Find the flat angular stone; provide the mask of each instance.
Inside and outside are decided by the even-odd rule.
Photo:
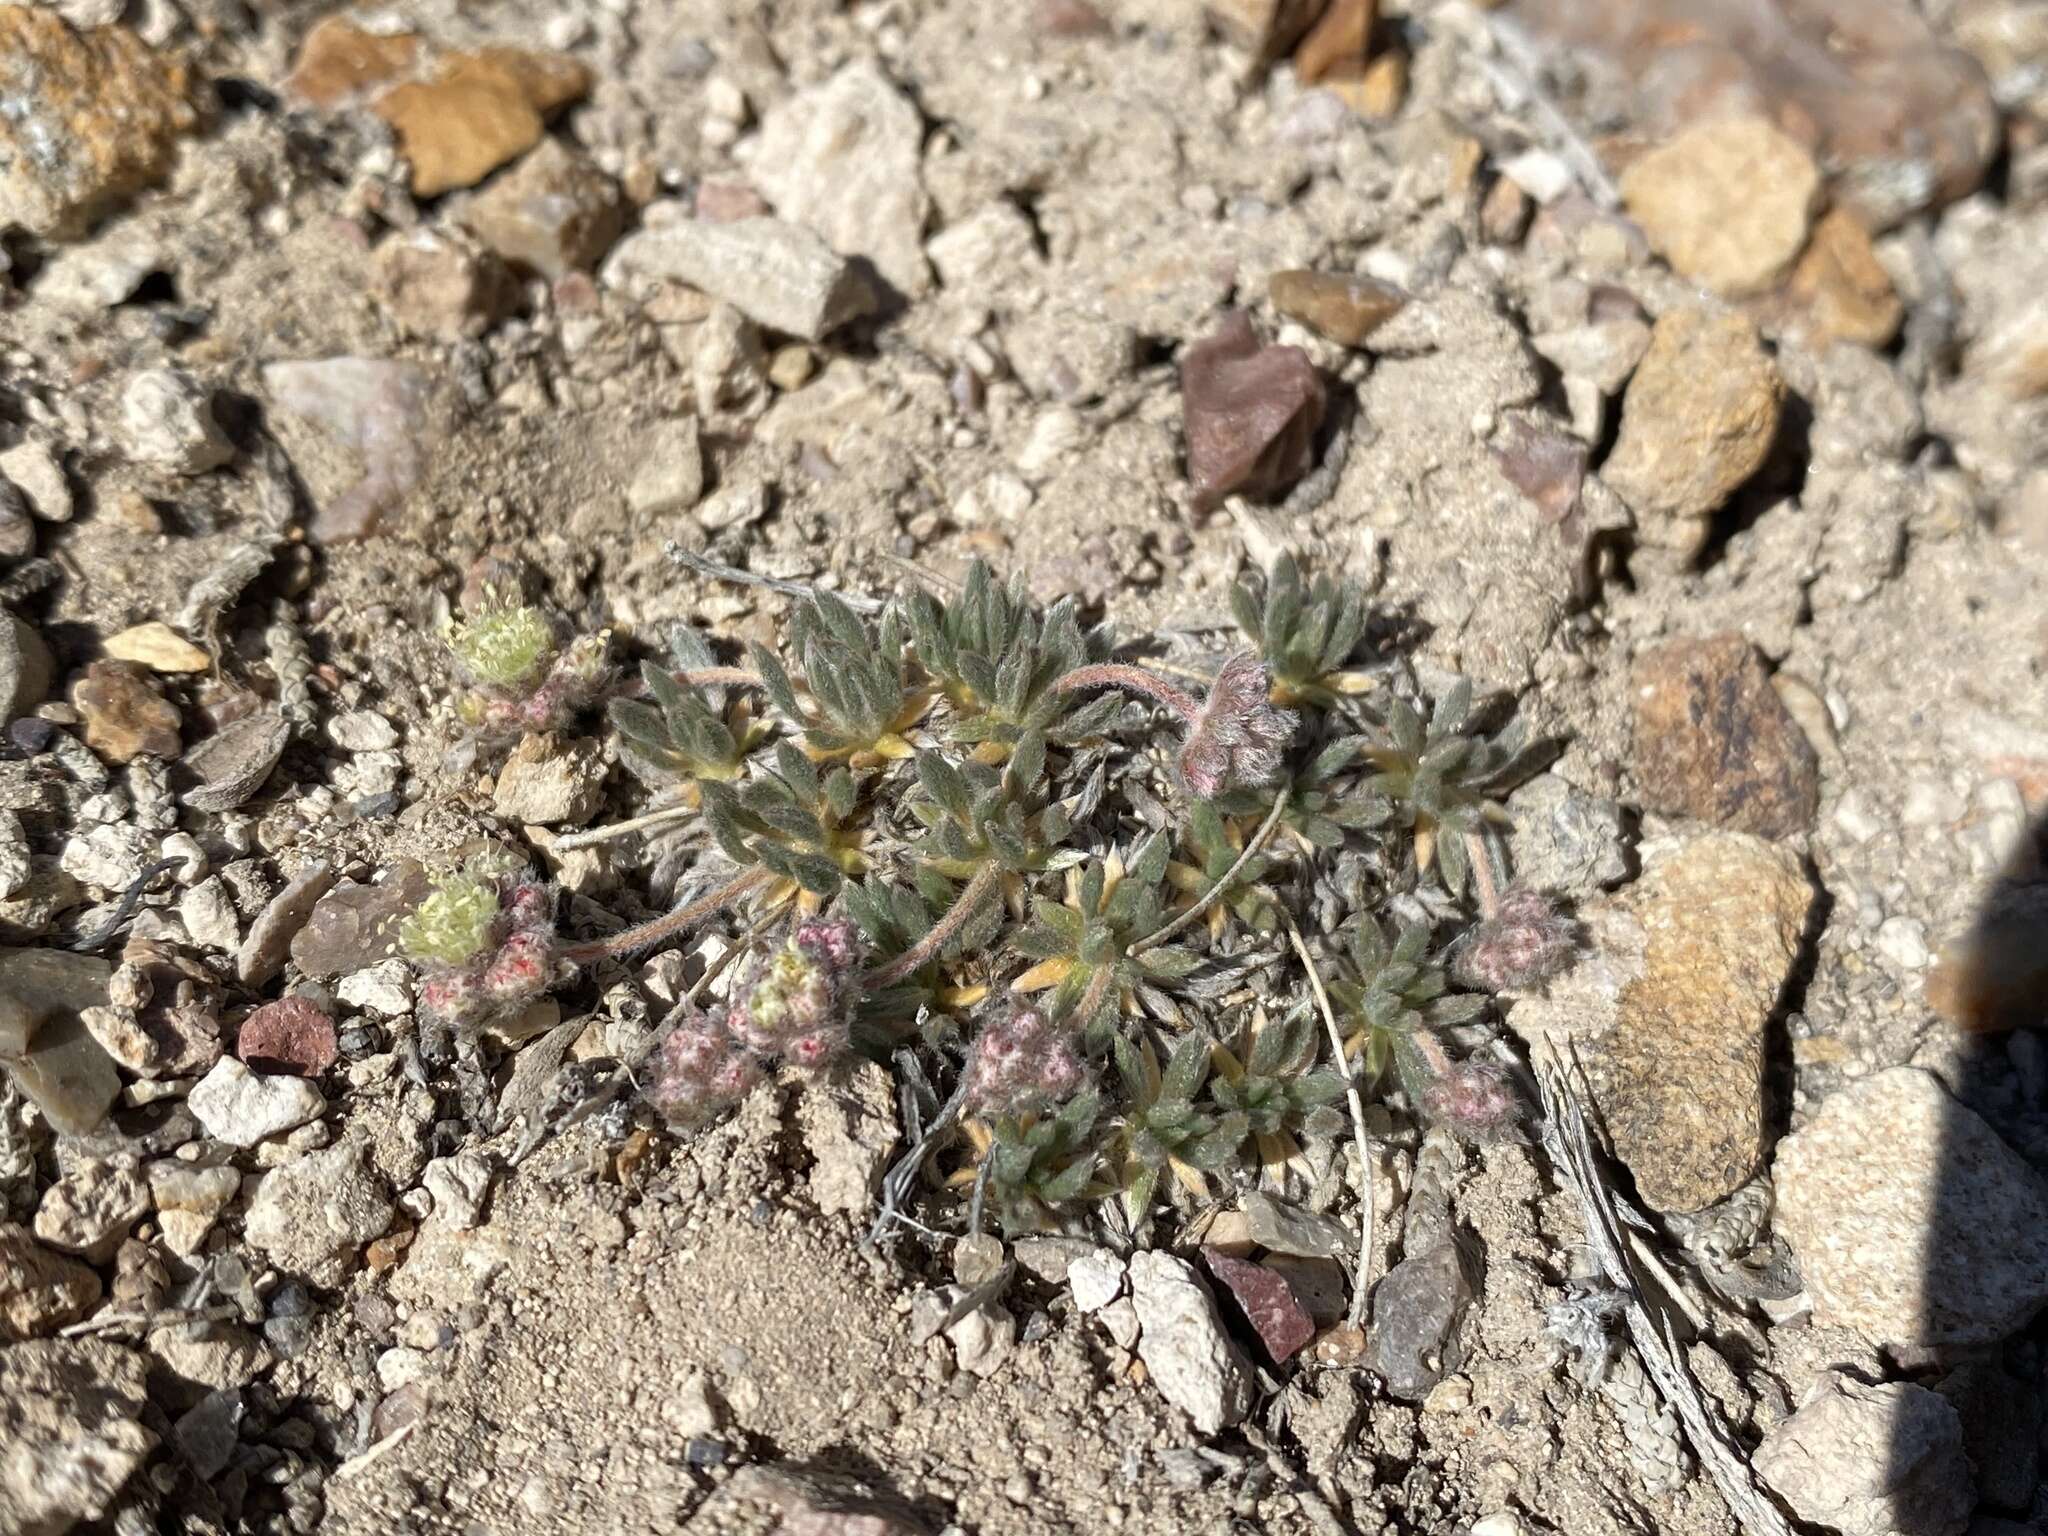
[[[1128,1271],[1140,1329],[1137,1351],[1166,1401],[1188,1414],[1197,1429],[1207,1435],[1241,1421],[1251,1406],[1254,1382],[1249,1363],[1224,1331],[1213,1300],[1190,1265],[1168,1254],[1151,1249],[1133,1254]]]
[[[1756,649],[1738,634],[1672,640],[1640,654],[1633,667],[1635,768],[1642,783],[1643,802],[1651,809],[1765,837],[1780,838],[1811,827],[1819,800],[1819,768],[1816,753],[1781,701]]]
[[[1889,1536],[1895,1532],[1919,1536],[1958,1536],[1968,1526],[1976,1492],[1957,1411],[1938,1394],[1908,1382],[1867,1385],[1837,1376],[1819,1394],[1768,1433],[1753,1458],[1756,1471],[1803,1523],[1850,1536]]]
[[[1781,1144],[1775,1162],[1777,1223],[1799,1264],[1819,1325],[1848,1327],[1881,1345],[1955,1346],[1998,1343],[2026,1324],[2048,1301],[2048,1186],[1978,1114],[1950,1098],[1936,1078],[1915,1068],[1897,1067],[1863,1079],[1829,1096],[1810,1121]]]
[[[1383,1378],[1391,1395],[1406,1401],[1419,1401],[1462,1361],[1455,1340],[1457,1326],[1473,1297],[1472,1283],[1455,1243],[1447,1239],[1397,1264],[1374,1288],[1365,1366]]]
[[[812,231],[777,219],[757,218],[715,223],[689,219],[680,203],[653,204],[643,212],[643,227],[617,244],[604,267],[604,280],[615,288],[650,279],[686,282],[770,329],[815,341],[847,321],[872,312],[877,300],[871,285]]]
[[[1211,1249],[1203,1250],[1203,1259],[1212,1276],[1227,1289],[1260,1339],[1268,1357],[1276,1364],[1283,1363],[1314,1339],[1316,1324],[1283,1276],[1255,1263]]]
[[[493,180],[459,212],[458,218],[482,244],[510,265],[557,280],[571,271],[590,271],[617,239],[624,225],[624,206],[617,184],[594,164],[553,137],[546,138],[505,174]]]
[[[1644,844],[1642,878],[1619,892],[1582,903],[1578,914],[1589,940],[1579,964],[1551,982],[1545,996],[1520,999],[1509,1012],[1510,1025],[1525,1036],[1577,1035],[1603,1119],[1645,1202],[1664,1212],[1691,1212],[1727,1197],[1760,1170],[1767,1148],[1763,1073],[1768,1025],[1801,946],[1813,892],[1797,855],[1748,834],[1723,833]]]
[[[751,168],[756,183],[780,216],[814,229],[841,255],[866,257],[897,292],[915,299],[931,287],[931,275],[921,245],[931,203],[919,176],[924,124],[916,108],[875,64],[864,59],[849,63],[828,79],[775,104],[764,118]]]

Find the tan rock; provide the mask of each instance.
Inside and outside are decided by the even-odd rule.
[[[103,1288],[96,1273],[85,1264],[42,1247],[23,1226],[0,1223],[0,1341],[14,1342],[47,1335],[84,1316],[99,1299]]]
[[[921,179],[922,117],[895,83],[871,63],[856,62],[766,111],[750,172],[755,183],[779,216],[815,230],[839,255],[866,257],[893,289],[915,298],[929,289],[933,278],[923,250],[923,232],[931,204]]]
[[[1214,28],[1228,43],[1251,56],[1255,68],[1262,68],[1288,51],[1318,19],[1327,0],[1206,0],[1204,11]]]
[[[1996,1343],[2023,1325],[2048,1302],[2048,1185],[1972,1110],[1954,1101],[1931,1074],[1899,1066],[1860,1080],[1830,1096],[1808,1122],[1781,1144],[1775,1160],[1776,1222],[1799,1264],[1819,1325],[1851,1328],[1879,1345],[1970,1345]]]
[[[302,41],[292,72],[282,84],[286,94],[316,108],[333,109],[358,95],[404,78],[411,72],[420,53],[420,39],[412,32],[381,34],[368,32],[341,16],[328,16],[315,25]]]
[[[193,74],[183,59],[155,53],[126,27],[110,26],[75,32],[53,11],[35,6],[0,5],[0,186],[0,218],[46,240],[81,237],[98,217],[169,174],[179,139],[198,125]]]
[[[511,264],[556,280],[572,270],[590,271],[618,237],[624,225],[624,210],[617,184],[589,161],[552,138],[545,140],[505,175],[496,179],[458,214],[460,221],[489,249]]]
[[[1730,298],[1763,292],[1777,285],[1803,248],[1822,191],[1819,171],[1805,148],[1762,117],[1734,117],[1701,122],[1638,158],[1624,173],[1619,184],[1629,212],[1642,227],[1653,248],[1679,272]]]
[[[408,334],[450,342],[480,336],[511,310],[518,297],[518,286],[497,256],[449,233],[425,226],[395,234],[378,248],[375,260],[378,294],[393,319]]]
[[[1590,940],[1586,959],[1551,985],[1548,996],[1516,1002],[1509,1021],[1524,1037],[1577,1035],[1603,1119],[1645,1202],[1664,1212],[1692,1212],[1727,1197],[1759,1171],[1766,1151],[1764,1069],[1767,1026],[1799,952],[1813,893],[1796,855],[1747,834],[1723,832],[1643,846],[1644,877],[1615,895],[1588,903],[1580,909]]]
[[[1378,55],[1362,67],[1341,66],[1322,78],[1319,85],[1335,94],[1362,117],[1374,121],[1385,121],[1396,115],[1405,100],[1408,81],[1408,62],[1406,54],[1398,50],[1389,50]],[[1468,185],[1473,165],[1460,167],[1453,179]]]
[[[389,90],[374,103],[373,110],[391,124],[411,168],[411,189],[416,196],[428,197],[477,183],[492,171],[524,153],[540,140],[548,115],[581,96],[590,87],[587,69],[567,56],[494,48],[450,58],[434,80],[405,82]]]
[[[1811,826],[1818,802],[1818,761],[1813,748],[1782,701],[1755,648],[1737,634],[1673,640],[1639,655],[1633,670],[1635,763],[1645,806],[1666,814],[1692,817],[1718,826],[1775,839]]]
[[[1377,0],[1336,0],[1297,46],[1293,58],[1296,75],[1305,84],[1312,84],[1333,73],[1363,74],[1371,36],[1377,16]]]
[[[1393,285],[1368,276],[1325,273],[1307,270],[1284,270],[1271,275],[1268,292],[1276,310],[1340,344],[1355,347],[1406,305],[1409,295]]]
[[[105,642],[106,653],[115,659],[137,663],[159,673],[194,673],[207,671],[213,663],[209,654],[160,621],[150,621],[122,631]]]
[[[1882,348],[1890,342],[1902,321],[1903,307],[1860,219],[1847,209],[1835,209],[1820,220],[1791,277],[1788,292],[1795,303],[1802,307],[1815,330],[1824,338]]]
[[[1785,385],[1776,363],[1764,352],[1754,325],[1739,315],[1685,306],[1662,315],[1624,396],[1622,425],[1616,445],[1600,473],[1638,515],[1638,538],[1690,559],[1708,540],[1711,517],[1763,463],[1777,434]]]
[[[105,660],[90,664],[72,690],[72,703],[83,716],[85,743],[110,761],[121,765],[140,755],[175,758],[181,751],[181,718],[177,708],[155,691],[142,667],[131,661]]]

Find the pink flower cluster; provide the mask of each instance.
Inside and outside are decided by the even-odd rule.
[[[485,945],[465,964],[436,971],[422,984],[420,1002],[434,1016],[452,1025],[468,1025],[490,1016],[514,1012],[550,990],[560,966],[556,956],[552,903],[544,884],[522,879],[509,882],[501,892],[499,910]]]
[[[725,1010],[689,1019],[670,1034],[657,1056],[648,1098],[671,1123],[697,1124],[741,1098],[763,1079],[768,1061],[778,1057],[801,1069],[815,1072],[829,1067],[849,1048],[853,985],[862,956],[853,924],[842,919],[807,919],[798,923],[785,944],[756,968]]]
[[[967,1068],[969,1107],[979,1113],[1012,1114],[1069,1098],[1081,1087],[1085,1072],[1072,1032],[1057,1026],[1038,1009],[1022,1008],[985,1024],[973,1048]]]

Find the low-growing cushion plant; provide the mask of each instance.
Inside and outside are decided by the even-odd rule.
[[[1528,768],[1513,721],[1489,731],[1465,681],[1425,699],[1403,664],[1358,656],[1369,630],[1365,595],[1346,581],[1302,577],[1290,560],[1241,584],[1234,604],[1249,644],[1196,665],[1123,660],[1109,630],[1082,631],[1070,603],[1043,612],[977,562],[955,600],[916,593],[868,618],[827,592],[795,605],[780,648],[721,663],[706,636],[680,631],[634,681],[611,681],[608,709],[620,757],[649,799],[620,829],[681,846],[702,894],[652,922],[585,942],[558,937],[545,891],[527,878],[468,871],[447,878],[404,928],[403,945],[426,973],[425,1004],[459,1030],[528,1001],[588,965],[642,952],[719,921],[738,950],[719,1001],[693,994],[675,1008],[636,1080],[651,1111],[681,1135],[700,1129],[783,1068],[823,1074],[857,1051],[885,1063],[915,1051],[924,1083],[950,1095],[940,1161],[956,1227],[991,1215],[1008,1230],[1073,1223],[1107,1200],[1140,1232],[1162,1201],[1211,1198],[1218,1184],[1297,1179],[1312,1166],[1303,1148],[1342,1133],[1347,1081],[1470,1137],[1510,1134],[1519,1110],[1508,1078],[1484,1052],[1492,994],[1538,986],[1570,961],[1577,931],[1546,897],[1505,887],[1503,795]],[[450,638],[484,716],[532,721],[597,687],[589,648],[513,605],[493,604]]]

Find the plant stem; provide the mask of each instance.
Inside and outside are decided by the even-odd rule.
[[[1361,1167],[1361,1241],[1359,1272],[1347,1314],[1348,1325],[1359,1328],[1370,1288],[1376,1224],[1374,1172],[1370,1142],[1365,1127],[1363,1104],[1357,1087],[1355,1070],[1345,1051],[1342,1035],[1318,970],[1293,918],[1282,906],[1281,915],[1286,924],[1291,945],[1303,965],[1323,1019],[1338,1064],[1343,1073]]]
[[[886,965],[869,972],[862,978],[863,985],[870,988],[881,988],[897,984],[916,972],[940,953],[1000,881],[1001,869],[992,860],[982,864],[948,910],[917,943]]]
[[[1283,786],[1266,818],[1227,871],[1207,889],[1195,904],[1165,925],[1132,944],[1126,953],[1135,957],[1170,939],[1203,915],[1222,897],[1244,867],[1266,842],[1276,827],[1289,801],[1289,786]]]
[[[697,812],[697,806],[675,805],[656,810],[628,820],[558,837],[552,845],[555,852],[567,852],[599,844],[683,819]]]
[[[726,907],[767,882],[771,878],[768,871],[758,868],[743,872],[725,885],[698,900],[651,921],[602,940],[566,947],[558,953],[560,958],[574,965],[586,965],[604,958],[614,958],[632,953],[672,937],[699,921]]]
[[[1144,668],[1120,663],[1103,663],[1084,666],[1066,674],[1053,685],[1053,692],[1062,693],[1098,686],[1120,687],[1141,694],[1173,710],[1185,722],[1192,724],[1200,714],[1200,704],[1192,696]]]

